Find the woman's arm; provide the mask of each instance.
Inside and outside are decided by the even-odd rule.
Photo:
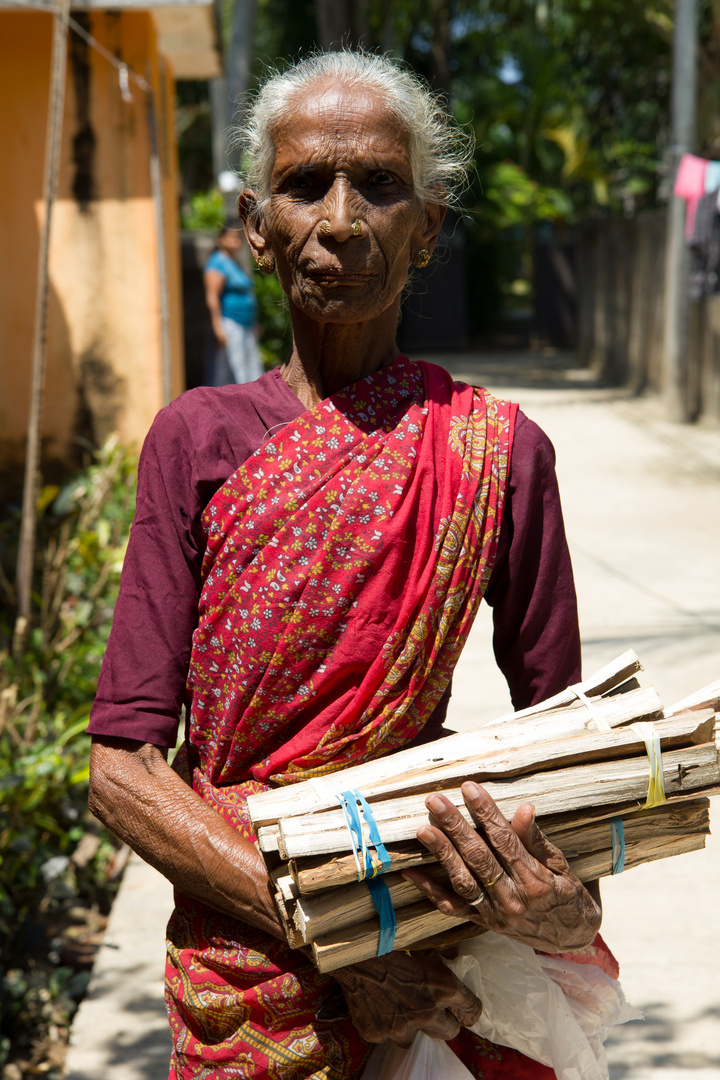
[[[110,830],[185,893],[263,930],[284,941],[285,937],[277,912],[264,863],[256,845],[246,840],[194,792],[167,764],[165,751],[155,746],[124,739],[94,736],[91,756],[89,805],[91,810]]]
[[[206,269],[204,273],[205,298],[210,315],[213,332],[219,345],[224,346],[226,342],[226,336],[222,325],[221,298],[225,286],[226,278],[220,271],[213,269]]]
[[[166,752],[150,744],[95,736],[92,745],[89,802],[92,812],[115,834],[185,893],[285,941],[285,935],[277,913],[266,868],[256,845],[246,840],[194,792],[166,763]],[[420,952],[412,954],[392,954],[335,972],[357,1031],[369,1042],[393,1041],[408,1046],[419,1029],[436,1038],[452,1039],[463,1025],[470,1026],[480,1017],[481,1004],[474,994],[453,975],[434,952]]]

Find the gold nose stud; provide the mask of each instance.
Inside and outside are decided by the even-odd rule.
[[[332,227],[330,222],[328,219],[324,219],[319,222],[318,231],[321,235],[328,236],[332,234]],[[353,237],[357,237],[361,235],[363,226],[361,219],[355,219],[350,226],[350,230]]]

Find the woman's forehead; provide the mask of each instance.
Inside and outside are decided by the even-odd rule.
[[[312,86],[292,100],[282,121],[276,125],[273,134],[277,157],[285,157],[286,150],[326,153],[332,148],[349,147],[355,152],[407,154],[407,133],[397,117],[378,92],[332,80]]]

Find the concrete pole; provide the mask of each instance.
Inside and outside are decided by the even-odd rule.
[[[209,81],[212,133],[212,148],[213,172],[216,184],[220,174],[228,168],[228,163],[226,146],[227,132],[230,122],[230,104],[226,79],[224,75]]]
[[[234,0],[232,14],[230,44],[226,60],[227,91],[230,103],[231,121],[249,87],[252,67],[255,17],[257,4],[256,0]],[[237,153],[231,150],[230,167],[237,167]]]
[[[67,41],[70,0],[58,0],[53,17],[53,30],[45,150],[43,192],[44,217],[40,231],[31,377],[30,404],[28,423],[22,513],[16,576],[17,596],[17,616],[14,630],[13,651],[18,660],[22,657],[31,613],[31,599],[37,520],[36,503],[41,447],[46,360],[47,316],[49,288],[49,253],[53,205],[57,191],[65,94],[68,46]]]
[[[689,299],[688,290],[689,253],[684,233],[686,203],[671,192],[669,196],[666,253],[663,369],[663,392],[669,419],[684,422],[691,418],[688,396]],[[674,181],[681,154],[692,151],[695,141],[697,77],[697,13],[696,0],[676,0],[673,48],[673,74],[671,108],[671,144],[668,150],[669,178]]]

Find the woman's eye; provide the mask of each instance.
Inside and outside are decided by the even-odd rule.
[[[311,178],[304,174],[295,174],[286,181],[286,186],[292,190],[305,190],[311,186]]]
[[[320,189],[321,183],[317,176],[303,172],[299,172],[291,175],[283,182],[282,189],[290,194],[305,197],[314,197],[316,192]]]
[[[392,173],[384,171],[374,173],[371,179],[373,186],[380,187],[388,186],[395,183],[395,178]]]

